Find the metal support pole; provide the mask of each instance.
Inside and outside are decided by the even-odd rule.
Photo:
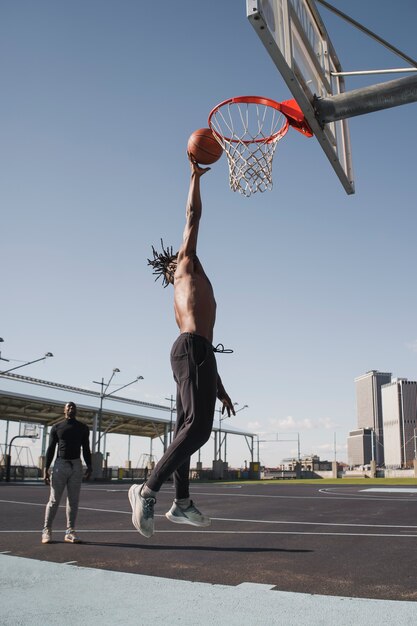
[[[47,443],[48,433],[48,426],[46,425],[44,426],[43,427],[42,439],[41,446],[41,456],[45,456],[46,452]]]
[[[171,393],[170,400],[170,421],[169,440],[170,445],[172,441],[173,417],[174,403],[173,396]]]
[[[97,452],[100,453],[101,439],[102,414],[103,399],[104,395],[103,391],[104,383],[104,378],[102,378],[100,383],[101,387],[100,399],[100,403],[98,415],[98,422],[97,443]]]
[[[92,439],[92,451],[93,453],[97,451],[96,449],[97,437],[97,431],[98,417],[98,413],[95,413],[93,419]]]
[[[417,429],[415,427],[414,430],[414,459],[417,459],[417,442],[416,433]]]
[[[375,430],[371,429],[371,461],[373,461],[375,460],[374,447],[374,431]]]
[[[7,453],[8,436],[9,428],[9,420],[7,420],[6,423],[5,444],[5,452]]]
[[[315,98],[313,103],[319,122],[323,124],[394,107],[415,102],[417,101],[417,76],[413,75],[408,77],[395,80],[354,90],[325,98]]]
[[[163,449],[164,453],[165,453],[168,447],[169,436],[170,436],[171,431],[169,426],[167,424],[164,429],[163,442]]]
[[[219,444],[218,448],[219,454],[219,459],[221,462],[221,448],[222,444],[221,435],[221,428],[222,422],[221,409],[217,409],[217,410],[219,414]]]

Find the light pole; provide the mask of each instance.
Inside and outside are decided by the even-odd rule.
[[[3,375],[20,368],[39,362],[54,356],[51,352],[47,352],[43,357],[27,362],[4,371],[0,371],[0,375]],[[8,360],[8,359],[1,358],[1,360],[9,361]]]
[[[222,421],[232,416],[226,415],[222,416],[221,411],[221,407],[216,410],[219,412],[219,459],[221,462],[221,446],[222,448],[221,431]],[[235,414],[249,407],[245,404],[244,406],[239,409],[235,410]],[[238,406],[239,404],[240,403],[236,402],[235,401],[234,406]],[[226,457],[225,460],[226,462]]]
[[[37,362],[42,361],[53,356],[52,352],[47,352],[43,357],[27,362],[4,371],[0,371],[0,376],[8,373],[15,370]],[[5,445],[7,449],[8,440],[9,420],[6,420],[6,426]],[[5,358],[1,356],[1,351],[0,353],[0,361],[4,361],[9,362],[10,360]],[[4,342],[4,339],[0,337],[0,343]]]
[[[170,397],[171,398],[165,398],[165,399],[170,401],[170,426],[169,439],[169,443],[171,443],[172,439],[172,434],[173,416],[173,412],[176,411],[176,406],[174,405],[174,401],[172,393]]]
[[[109,393],[106,393],[109,386],[115,374],[120,372],[119,368],[114,368],[110,377],[106,385],[105,385],[103,377],[100,381],[93,381],[93,383],[101,385],[100,398],[100,402],[98,418],[98,427],[97,452],[100,452],[101,430],[102,416],[102,412],[103,402],[104,398],[108,397],[121,390],[133,384],[139,380],[144,380],[143,376],[138,376],[132,381],[116,389]]]

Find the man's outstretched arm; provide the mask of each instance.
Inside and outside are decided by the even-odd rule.
[[[200,179],[203,174],[210,170],[210,168],[202,168],[189,153],[188,155],[191,169],[191,176],[188,196],[186,208],[186,223],[183,235],[183,242],[179,252],[179,256],[196,256],[197,247],[198,230],[202,212],[202,205],[200,189]]]

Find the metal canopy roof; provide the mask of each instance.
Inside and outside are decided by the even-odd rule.
[[[69,401],[75,401],[78,410],[77,417],[88,426],[94,435],[94,422],[98,414],[101,400],[107,400],[101,414],[101,433],[117,434],[161,439],[166,445],[166,436],[176,420],[175,408],[171,406],[161,405],[108,394],[102,397],[97,391],[20,375],[13,373],[0,373],[0,420],[37,424],[41,426],[50,427],[64,419],[64,406]],[[257,434],[226,425],[223,418],[214,422],[212,431],[224,435],[235,435],[244,437],[253,454],[253,441]],[[30,394],[26,390],[28,386],[48,388],[48,398]],[[214,439],[214,458],[216,458],[217,435]],[[139,414],[135,411],[145,411],[151,415]],[[168,417],[160,417],[161,413],[168,413]],[[23,393],[17,393],[14,388],[16,386]],[[151,414],[157,412],[156,416]],[[248,439],[252,440],[250,445]]]
[[[67,401],[62,401],[0,390],[0,420],[34,423],[49,427],[64,419],[64,407]],[[169,419],[153,417],[124,412],[116,409],[102,409],[102,432],[155,438],[163,435],[170,423]],[[98,411],[98,406],[87,405],[76,402],[77,408],[77,417],[92,429],[93,425],[93,420]]]
[[[69,398],[62,400],[22,394],[0,389],[0,420],[6,420],[33,423],[50,427],[64,419],[64,407]],[[154,438],[163,436],[165,431],[169,432],[170,424],[170,418],[142,415],[113,408],[114,409],[102,408],[102,432]],[[77,406],[77,417],[92,430],[94,417],[97,415],[99,406],[99,394],[92,392],[88,392],[88,396],[93,396],[95,403],[90,405],[80,402],[78,398],[74,400]],[[221,425],[214,423],[212,430],[233,435],[238,435],[246,437],[255,437],[254,433],[226,425],[223,418]],[[113,405],[129,402],[135,404],[169,411],[168,407],[113,397]],[[26,377],[15,376],[15,380],[20,378],[20,382],[31,380]],[[67,389],[73,389],[79,392],[86,391],[76,388],[67,387]]]

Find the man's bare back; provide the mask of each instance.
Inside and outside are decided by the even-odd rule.
[[[212,286],[197,256],[192,257],[186,256],[178,260],[174,281],[174,308],[176,321],[181,333],[188,332],[197,334],[204,337],[212,344],[213,338],[213,331],[216,314],[216,304]]]

